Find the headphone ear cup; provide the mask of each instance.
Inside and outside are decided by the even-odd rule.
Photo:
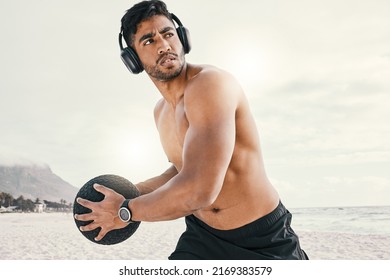
[[[130,72],[134,74],[138,74],[142,72],[144,69],[142,64],[138,56],[134,50],[130,47],[127,47],[121,50],[121,58],[124,63]]]
[[[185,54],[187,54],[190,52],[191,48],[190,35],[188,29],[183,26],[178,26],[176,30],[180,40],[183,46]]]

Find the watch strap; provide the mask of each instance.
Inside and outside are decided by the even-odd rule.
[[[121,206],[121,208],[125,208],[129,210],[127,211],[129,211],[131,216],[129,222],[129,223],[133,223],[134,221],[132,219],[132,212],[128,205],[129,205],[129,203],[131,199],[125,199]]]
[[[125,199],[121,206],[121,208],[124,207],[126,208],[131,212],[128,206],[128,202],[129,203],[131,199]]]

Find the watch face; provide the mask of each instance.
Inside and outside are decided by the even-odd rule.
[[[119,212],[119,216],[122,221],[127,222],[130,220],[131,216],[129,210],[125,208],[121,208]]]

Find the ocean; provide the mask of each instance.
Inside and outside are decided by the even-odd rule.
[[[320,231],[327,232],[350,233],[369,235],[385,235],[390,236],[390,206],[371,206],[369,207],[330,207],[308,208],[292,208],[288,210],[293,214],[292,227],[295,231]]]

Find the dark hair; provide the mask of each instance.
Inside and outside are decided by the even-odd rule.
[[[137,31],[138,25],[143,21],[153,16],[157,15],[161,15],[165,16],[172,21],[171,15],[168,11],[165,3],[161,1],[157,0],[145,0],[134,5],[133,7],[126,11],[125,15],[121,18],[121,29],[123,37],[126,42],[127,46],[131,46],[133,43],[133,37]]]

